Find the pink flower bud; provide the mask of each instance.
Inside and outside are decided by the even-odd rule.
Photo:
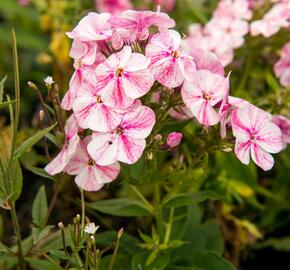
[[[174,147],[178,146],[183,136],[182,133],[178,132],[173,132],[169,134],[167,138],[167,144],[170,148],[174,148]]]
[[[119,50],[123,47],[124,43],[123,39],[122,38],[118,32],[114,30],[113,30],[111,38],[112,42],[112,45],[115,50]]]

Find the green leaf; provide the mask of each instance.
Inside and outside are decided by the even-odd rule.
[[[46,195],[45,188],[43,185],[39,190],[33,203],[32,214],[33,223],[37,226],[41,228],[45,225],[44,223],[46,215],[47,215],[48,211]]]
[[[257,244],[256,243],[255,249],[268,248],[272,248],[278,251],[285,252],[289,252],[290,250],[290,236],[286,236],[282,238],[270,238],[264,241]]]
[[[114,264],[113,270],[123,270],[128,269],[128,265],[130,265],[131,257],[125,254],[119,253],[118,252],[116,259],[116,260]],[[109,268],[110,263],[112,256],[113,255],[109,255],[101,259],[99,269],[102,270],[108,270]]]
[[[19,162],[16,160],[8,167],[9,181],[9,186],[7,191],[6,189],[6,193],[10,200],[14,202],[18,199],[21,194],[22,190],[23,180],[22,170]]]
[[[27,151],[42,138],[48,134],[57,124],[55,122],[55,124],[43,130],[39,131],[34,135],[25,141],[17,148],[13,154],[12,158],[10,162],[12,162],[19,158],[20,157]]]
[[[0,82],[0,105],[3,101],[3,96],[4,88],[4,84],[7,78],[7,74]]]
[[[42,269],[49,270],[58,270],[63,268],[59,267],[58,267],[54,265],[54,264],[47,260],[43,260],[35,258],[25,258],[26,261],[34,268],[38,270]]]
[[[120,244],[119,248],[121,252],[134,256],[133,255],[140,250],[139,244],[141,244],[141,242],[136,238],[124,232],[121,237],[120,240]],[[105,232],[96,234],[97,243],[103,247],[106,247],[110,245],[114,242],[116,241],[116,232],[114,231],[107,231]]]
[[[112,215],[117,216],[124,216],[128,217],[139,216],[143,216],[150,215],[150,212],[139,200],[127,198],[121,198],[119,199],[113,199],[100,201],[92,203],[87,203],[86,205],[91,208],[99,211],[103,213]]]
[[[164,253],[162,253],[158,254],[158,256],[151,264],[146,266],[146,262],[149,256],[150,256],[150,252],[140,252],[142,253],[138,253],[133,256],[132,261],[131,270],[159,270],[168,269],[166,268],[168,265],[170,260],[170,256],[167,256],[170,254]]]
[[[11,104],[15,103],[17,101],[13,100],[12,101],[8,101],[6,102],[0,103],[0,109],[10,105]]]
[[[34,244],[35,244],[40,240],[45,237],[49,234],[51,230],[54,226],[50,226],[52,225],[48,226],[45,226],[42,230],[42,228],[33,227],[32,230],[33,245]]]
[[[44,178],[50,179],[51,180],[56,181],[56,178],[48,174],[43,168],[33,167],[28,167],[27,165],[26,169],[27,169],[35,174]]]
[[[214,252],[206,250],[195,250],[190,254],[186,254],[180,261],[176,262],[176,266],[179,266],[177,267],[178,268],[174,267],[168,268],[172,270],[175,269],[183,269],[178,267],[182,266],[189,267],[188,269],[201,270],[235,270],[235,267],[221,256]],[[183,268],[186,269],[188,268]]]
[[[166,207],[178,207],[192,205],[196,204],[208,199],[213,200],[218,200],[222,198],[221,196],[209,190],[205,190],[207,191],[198,191],[194,193],[188,192],[190,193],[176,194],[166,197],[163,201],[163,205]]]

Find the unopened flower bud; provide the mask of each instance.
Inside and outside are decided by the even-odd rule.
[[[44,119],[44,115],[45,115],[43,110],[40,110],[39,113],[39,118],[42,123]]]
[[[234,150],[230,147],[226,147],[228,148],[223,148],[222,151],[225,152],[231,152]]]
[[[35,83],[34,83],[30,81],[27,82],[27,83],[29,87],[33,89],[34,90],[38,90],[38,88]]]
[[[124,230],[122,227],[118,232],[117,236],[118,238],[119,239],[120,239],[124,231]]]
[[[161,141],[162,139],[162,135],[161,134],[157,134],[154,136],[154,140],[157,141]]]
[[[146,153],[146,157],[148,160],[152,160],[153,158],[153,153],[152,152],[148,152]]]
[[[122,38],[119,33],[115,30],[113,30],[111,38],[112,42],[112,46],[115,50],[119,50],[123,47],[124,43],[123,39]]]
[[[59,222],[58,224],[58,228],[62,230],[64,229],[64,226],[62,222]]]
[[[80,222],[81,218],[79,214],[77,214],[76,217],[76,221],[79,222]]]
[[[179,143],[180,143],[183,136],[182,133],[178,132],[173,132],[169,134],[167,138],[167,145],[171,148],[173,148],[179,145]]]
[[[95,242],[95,238],[92,234],[90,237],[91,244],[93,244],[94,246]]]

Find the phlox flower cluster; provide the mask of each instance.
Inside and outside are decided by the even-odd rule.
[[[234,49],[241,47],[244,43],[244,37],[249,31],[249,21],[252,17],[252,11],[248,0],[220,0],[211,20],[203,26],[199,24],[193,24],[189,26],[189,34],[187,40],[191,47],[198,47],[204,50],[214,52],[220,60],[223,66],[226,66],[233,61],[234,53]]]
[[[271,0],[273,1],[270,1],[274,3],[272,7],[267,11],[261,19],[256,20],[252,22],[250,28],[252,37],[253,36],[262,35],[265,37],[269,37],[275,34],[282,28],[288,28],[290,25],[290,1],[288,0]]]
[[[279,61],[275,64],[274,69],[275,74],[280,80],[281,85],[286,86],[284,87],[290,86],[290,42],[289,42],[285,44],[281,51],[281,57]]]
[[[214,41],[219,40],[221,51],[193,45],[191,38],[183,39],[178,32],[172,29],[176,24],[167,14],[160,12],[127,10],[118,15],[107,13],[90,13],[83,18],[72,31],[66,34],[73,40],[70,55],[74,60],[75,71],[70,81],[69,88],[62,101],[62,108],[73,112],[66,122],[64,143],[60,153],[44,168],[51,175],[63,172],[76,176],[75,181],[80,188],[89,191],[99,190],[103,185],[116,179],[120,171],[120,163],[132,164],[138,161],[146,147],[146,138],[151,137],[150,141],[161,141],[161,134],[151,134],[155,124],[158,110],[154,111],[148,106],[154,102],[161,102],[162,92],[172,95],[178,92],[179,104],[171,107],[168,112],[171,116],[180,119],[193,118],[200,124],[207,127],[220,124],[222,138],[226,137],[228,129],[232,129],[233,135],[236,139],[235,153],[242,163],[249,164],[250,156],[256,164],[265,170],[270,169],[275,163],[270,153],[278,153],[282,148],[282,144],[289,139],[289,128],[285,136],[285,122],[281,119],[274,122],[270,114],[239,98],[230,96],[229,75],[224,74],[224,57],[218,52],[230,50],[226,46],[232,45],[231,50],[243,45],[243,36],[248,30],[248,20],[251,16],[251,11],[243,0],[221,1],[212,21],[205,27],[207,37]],[[168,150],[175,149],[182,140],[182,133],[173,131],[167,137],[164,149]],[[208,32],[213,27],[214,31]]]

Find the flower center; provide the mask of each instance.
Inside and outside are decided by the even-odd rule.
[[[115,129],[115,133],[118,135],[122,135],[124,131],[122,127],[118,127]]]
[[[255,131],[251,131],[250,134],[250,140],[252,140],[252,141],[256,139],[257,132]]]
[[[171,55],[173,58],[178,58],[180,55],[181,54],[177,51],[173,51],[172,50]]]
[[[98,103],[102,103],[101,97],[100,96],[96,96],[96,102]]]
[[[81,59],[78,59],[77,64],[78,68],[80,69],[82,67],[82,63]]]
[[[205,93],[204,92],[203,97],[204,99],[208,101],[211,100],[211,96],[209,94]]]
[[[88,162],[88,165],[91,166],[95,165],[95,162],[91,157]]]
[[[123,76],[125,72],[124,68],[117,68],[115,72],[115,75],[118,77],[122,77]]]

